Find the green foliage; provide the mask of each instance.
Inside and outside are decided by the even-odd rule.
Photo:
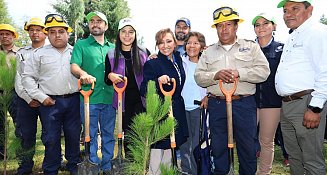
[[[130,9],[128,8],[127,1],[123,0],[59,0],[51,6],[60,14],[62,14],[66,18],[69,25],[74,28],[74,32],[78,33],[75,35],[78,39],[83,38],[87,38],[90,34],[87,21],[85,17],[89,12],[94,11],[99,11],[105,14],[107,17],[109,25],[108,24],[108,29],[105,34],[106,38],[108,38],[111,42],[115,42],[114,41],[118,32],[118,26],[119,20],[130,15]],[[72,45],[76,42],[71,40],[69,41]]]
[[[325,18],[325,15],[322,15],[320,19],[320,23],[327,25],[327,18]]]
[[[176,175],[181,174],[176,167],[171,167],[161,164],[160,166],[160,170],[162,175]]]
[[[84,0],[60,0],[56,2],[58,3],[52,5],[52,6],[57,12],[65,17],[69,26],[73,28],[73,31],[72,36],[74,37],[70,37],[69,43],[73,45],[77,40],[78,38],[83,36],[84,32],[83,28],[84,18],[85,4]]]
[[[12,21],[9,16],[7,8],[7,6],[4,0],[0,0],[0,23],[10,23]]]
[[[5,126],[5,134],[4,136],[0,136],[0,142],[4,142],[4,156],[5,154],[4,163],[4,172],[6,172],[7,160],[7,156],[6,158],[7,153],[9,130],[8,114],[9,104],[11,100],[12,96],[12,91],[14,88],[14,84],[16,69],[16,63],[15,58],[10,58],[8,62],[7,62],[6,58],[6,54],[4,52],[0,52],[0,89],[2,92],[0,96],[0,101],[1,111],[4,112],[4,118],[0,118],[1,121],[2,119]]]
[[[151,145],[165,138],[170,135],[176,124],[174,118],[167,118],[168,113],[170,104],[170,100],[167,96],[163,103],[159,96],[156,92],[155,82],[149,81],[147,90],[148,88],[146,99],[146,112],[140,114],[135,117],[131,126],[131,133],[127,137],[127,138],[131,144],[127,146],[131,151],[131,155],[127,155],[130,159],[128,164],[126,165],[125,172],[126,174],[141,175],[145,175],[148,169],[150,154]]]

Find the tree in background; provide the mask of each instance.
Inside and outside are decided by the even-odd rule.
[[[320,22],[323,24],[327,25],[327,18],[325,18],[325,15],[322,15],[320,19]]]
[[[10,18],[8,12],[7,6],[5,2],[3,1],[5,0],[0,0],[0,23],[11,23],[12,20]]]
[[[52,4],[52,6],[57,12],[65,17],[68,23],[74,30],[73,32],[75,37],[69,43],[73,45],[77,39],[83,38],[87,38],[90,33],[88,28],[88,24],[85,17],[89,12],[94,11],[99,11],[103,13],[107,16],[108,22],[109,24],[108,29],[105,34],[106,38],[113,43],[115,39],[118,32],[117,27],[118,29],[118,24],[120,19],[130,16],[130,10],[128,6],[127,1],[123,0],[58,0],[56,4]]]

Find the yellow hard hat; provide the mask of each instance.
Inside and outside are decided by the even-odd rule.
[[[30,26],[32,25],[36,26],[40,26],[40,27],[44,28],[45,26],[41,18],[35,17],[34,17],[29,20],[30,21],[25,22],[24,26],[24,30],[27,31],[28,31]]]
[[[17,32],[13,26],[9,24],[0,24],[0,30],[6,30],[11,32],[14,33],[15,38],[17,39],[19,36]]]
[[[45,17],[45,26],[44,30],[47,31],[50,29],[48,28],[55,27],[63,27],[67,29],[67,32],[71,33],[73,31],[72,29],[67,23],[61,15],[57,14],[50,14]]]
[[[238,20],[238,23],[240,23],[244,21],[244,20],[240,18],[238,12],[236,12],[233,8],[225,6],[217,9],[213,12],[213,23],[211,27],[213,28],[217,27],[215,26],[218,22],[219,23],[232,20]]]

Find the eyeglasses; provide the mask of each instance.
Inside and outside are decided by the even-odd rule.
[[[229,7],[223,7],[216,9],[213,13],[213,19],[216,20],[221,16],[219,15],[223,15],[225,17],[229,16],[233,14],[237,15],[238,17],[239,15],[239,14],[231,8]]]
[[[46,16],[45,19],[45,24],[47,23],[51,23],[54,19],[55,20],[58,22],[65,22],[66,23],[63,17],[64,16],[62,16],[58,14],[50,14]]]

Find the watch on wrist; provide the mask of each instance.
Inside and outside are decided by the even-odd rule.
[[[306,107],[312,111],[312,112],[317,113],[321,113],[322,109],[323,108],[316,107],[309,105]]]

